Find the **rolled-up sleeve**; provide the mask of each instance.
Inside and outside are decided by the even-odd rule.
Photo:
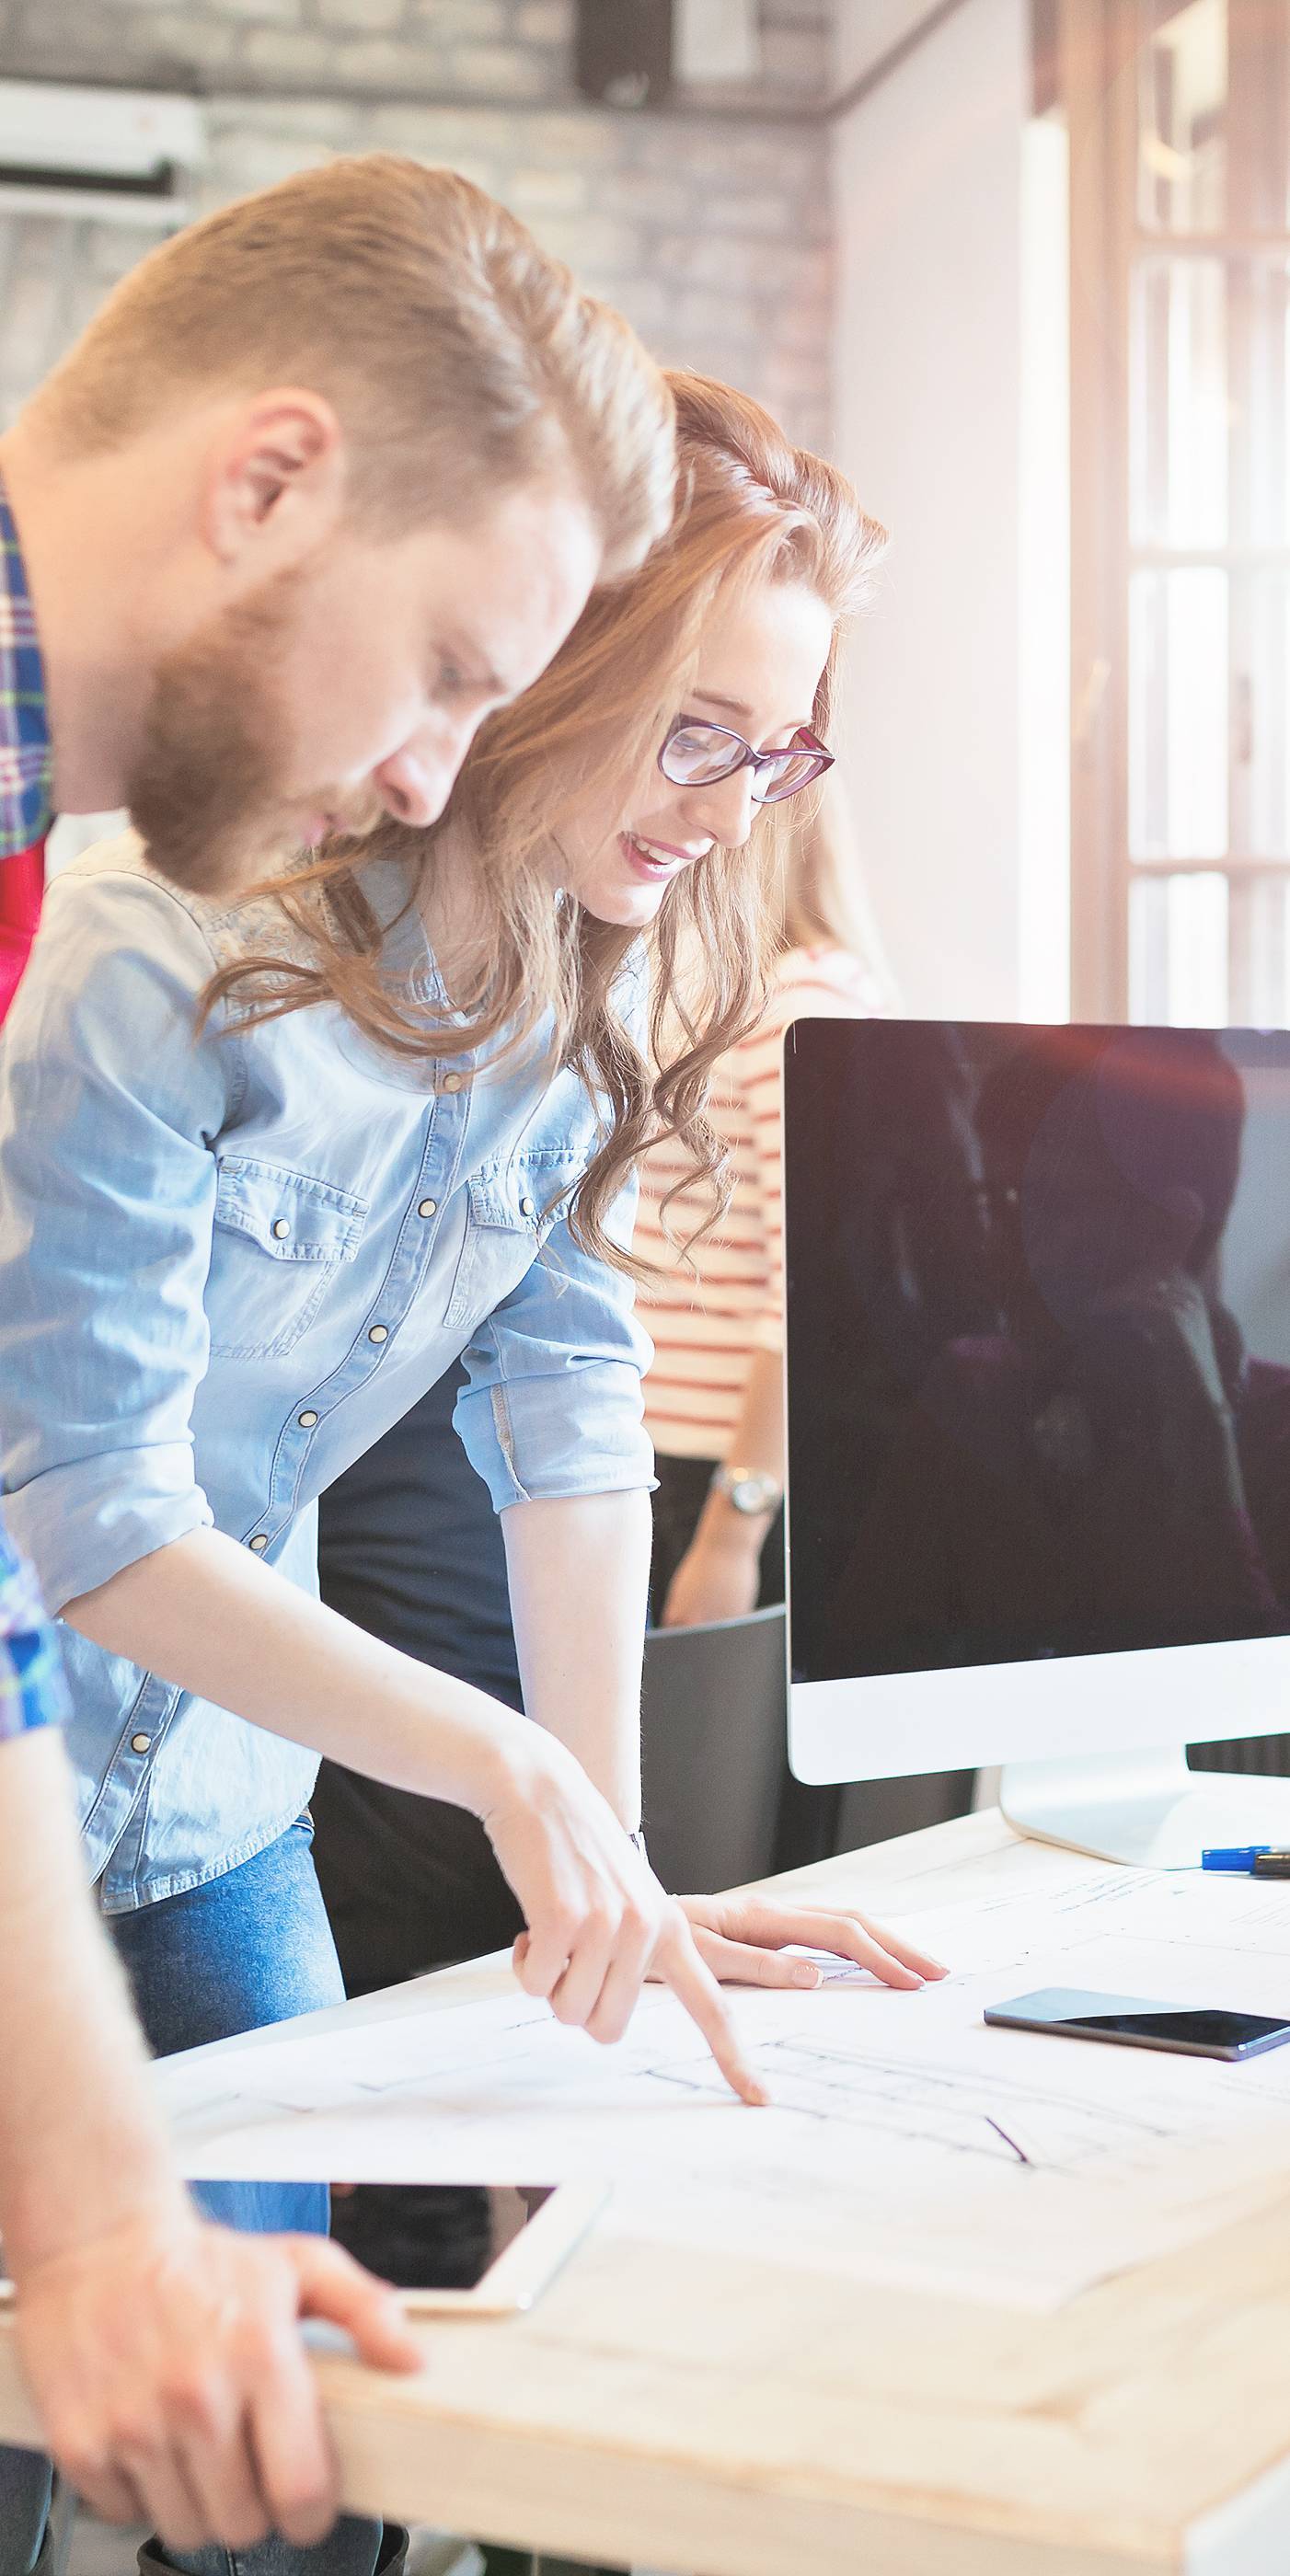
[[[192,1398],[209,1360],[205,1298],[217,1177],[212,1141],[226,1121],[241,1061],[235,1042],[194,1035],[194,1005],[212,969],[212,955],[190,914],[154,880],[124,871],[73,872],[54,887],[24,982],[0,1043],[0,1466],[9,1530],[36,1568],[51,1610],[103,1583],[128,1565],[213,1519],[194,1472]]]
[[[653,1487],[653,1448],[643,1423],[642,1378],[652,1358],[652,1346],[634,1311],[634,1282],[582,1250],[562,1217],[524,1279],[479,1328],[464,1355],[469,1381],[459,1398],[453,1419],[472,1464],[490,1489],[495,1510],[530,1499],[555,1499]],[[630,1244],[637,1192],[634,1179],[616,1200],[609,1226],[616,1242]]]

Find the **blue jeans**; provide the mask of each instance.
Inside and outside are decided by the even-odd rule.
[[[158,2055],[201,2044],[343,2001],[343,1986],[313,1866],[310,1827],[303,1820],[257,1857],[205,1885],[110,1922],[148,2041]],[[233,2554],[217,2546],[164,2562],[192,2576],[374,2576],[382,2527],[364,2518],[343,2517],[326,2541],[310,2550],[275,2540]],[[49,2468],[35,2453],[0,2450],[0,2576],[28,2576],[39,2552],[49,2503]],[[251,2229],[326,2232],[326,2187],[248,2184],[200,2195],[213,2216]]]

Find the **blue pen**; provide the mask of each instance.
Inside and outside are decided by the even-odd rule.
[[[1253,1873],[1255,1859],[1271,1852],[1275,1846],[1245,1846],[1241,1847],[1211,1847],[1202,1850],[1201,1865],[1204,1870]]]

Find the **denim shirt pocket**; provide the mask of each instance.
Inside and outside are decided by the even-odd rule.
[[[520,1284],[565,1209],[584,1167],[585,1157],[566,1147],[546,1147],[484,1165],[467,1182],[468,1212],[466,1234],[444,1321],[447,1327],[474,1326],[487,1317]]]
[[[244,1359],[278,1357],[290,1351],[314,1318],[331,1279],[356,1254],[369,1210],[367,1201],[313,1176],[249,1157],[222,1155],[219,1160],[211,1260],[206,1302],[213,1355]]]

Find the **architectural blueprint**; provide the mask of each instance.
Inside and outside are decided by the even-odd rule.
[[[558,2025],[492,1965],[455,1975],[450,2003],[390,1997],[365,2020],[193,2054],[157,2070],[189,2173],[506,2181],[606,2175],[616,2184],[607,2225],[803,2265],[1028,2308],[1050,2308],[1103,2276],[1186,2243],[1281,2193],[1290,2164],[1290,2049],[1236,2067],[986,2028],[984,2004],[1048,1983],[1290,2013],[1290,1893],[1266,1884],[1114,1870],[1050,1853],[1039,1871],[1031,1867],[901,1919],[904,1928],[954,1967],[950,1979],[911,1995],[886,1991],[861,1972],[835,1971],[815,1993],[740,1991],[733,2000],[744,2039],[773,2096],[768,2110],[747,2110],[729,2095],[694,2027],[665,1990],[649,1988],[624,2041],[609,2051]]]

